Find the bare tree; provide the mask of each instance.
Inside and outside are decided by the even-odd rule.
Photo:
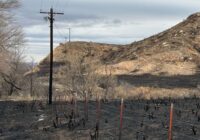
[[[8,95],[12,95],[15,91],[21,90],[20,86],[19,88],[20,83],[24,82],[23,81],[23,74],[25,71],[23,70],[25,70],[23,65],[25,64],[21,63],[22,61],[23,55],[23,51],[22,51],[18,48],[16,48],[11,51],[10,52],[8,55],[10,59],[9,58],[8,65],[9,66],[8,69],[7,68],[6,72],[2,72],[1,75],[4,81],[3,86],[4,84],[4,89],[6,90],[7,88],[7,91]]]
[[[65,85],[66,91],[68,93],[72,95],[78,94],[77,95],[80,97],[91,96],[89,97],[95,96],[96,91],[98,87],[98,83],[99,77],[97,73],[96,74],[96,70],[98,66],[98,62],[90,61],[92,60],[87,60],[87,57],[90,52],[90,50],[85,49],[84,51],[77,54],[72,52],[67,55],[66,58],[66,62],[64,66],[62,67],[61,68],[59,72],[60,77],[62,80],[62,84]]]
[[[115,93],[116,95],[115,90],[115,89],[117,85],[117,80],[115,76],[111,74],[113,73],[111,71],[112,67],[108,67],[107,63],[106,65],[105,63],[105,75],[102,76],[100,82],[100,86],[104,91],[104,99],[107,100],[108,98],[112,98],[114,95]]]
[[[23,43],[22,38],[23,40],[23,34],[19,25],[17,25],[10,11],[11,10],[14,8],[17,8],[19,6],[19,2],[16,0],[5,0],[0,2],[0,52],[4,50],[4,51],[14,47],[17,47]]]
[[[16,91],[22,89],[17,85],[19,85],[21,77],[18,77],[22,74],[21,67],[21,62],[23,58],[23,49],[22,47],[24,42],[24,38],[22,30],[20,26],[16,24],[16,23],[11,13],[11,10],[18,7],[20,3],[16,0],[3,0],[5,1],[0,1],[0,67],[0,73],[1,77],[0,82],[0,90],[4,90],[8,92],[8,95],[12,95],[12,93]]]

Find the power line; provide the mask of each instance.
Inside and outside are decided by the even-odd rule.
[[[57,32],[62,38],[66,38],[65,33],[62,32],[61,34],[61,32],[58,28],[56,24],[54,24],[55,26],[55,28]]]
[[[55,24],[55,27],[59,35],[63,37],[63,38],[67,38],[67,34],[66,36],[65,33],[59,30],[58,26]],[[68,41],[71,42],[71,28],[67,28],[68,30]]]
[[[55,4],[55,8],[58,9],[60,9],[60,0],[56,0]]]
[[[44,9],[43,8],[43,0],[41,0],[40,6],[40,10]]]
[[[68,7],[70,2],[70,0],[66,0],[66,3],[64,4],[64,8]]]

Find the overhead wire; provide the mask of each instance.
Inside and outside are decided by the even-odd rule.
[[[57,32],[60,36],[61,37],[65,39],[66,38],[65,33],[62,32],[61,34],[61,32],[58,28],[56,24],[54,23],[55,28]]]
[[[56,1],[54,5],[55,10],[56,9],[60,9],[60,0],[56,0]],[[61,9],[61,11],[62,11],[62,10]]]
[[[40,6],[40,10],[44,9],[43,8],[43,0],[41,0]]]
[[[69,6],[70,2],[70,0],[66,0],[66,3],[64,4],[64,8]]]

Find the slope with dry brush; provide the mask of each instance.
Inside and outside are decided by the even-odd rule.
[[[165,31],[140,41],[136,42],[126,45],[117,45],[107,44],[88,42],[75,42],[60,44],[54,51],[54,72],[57,73],[59,68],[65,65],[67,65],[65,59],[69,54],[73,54],[79,55],[84,54],[83,64],[85,62],[98,63],[98,67],[96,73],[101,75],[105,75],[109,72],[110,74],[115,75],[119,78],[119,81],[127,82],[135,87],[161,88],[168,89],[174,89],[179,90],[185,89],[193,91],[198,92],[198,84],[200,80],[198,77],[200,54],[200,13],[195,13],[182,22],[171,28]],[[38,72],[43,75],[48,72],[49,64],[49,55],[43,60],[42,60],[35,70],[35,72]],[[73,55],[71,59],[73,60]]]

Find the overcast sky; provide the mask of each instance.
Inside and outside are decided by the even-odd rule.
[[[167,29],[186,19],[191,14],[200,11],[200,0],[21,0],[21,7],[15,11],[16,19],[23,28],[27,42],[25,52],[27,56],[25,61],[30,61],[32,57],[37,63],[49,53],[49,22],[44,20],[45,15],[39,13],[40,10],[45,11],[49,11],[50,7],[53,7],[56,12],[64,12],[63,16],[59,15],[55,16],[54,41],[54,48],[61,42],[64,42],[68,36],[68,28],[71,27],[71,37],[72,41],[88,41],[119,44],[126,44],[143,39]]]

